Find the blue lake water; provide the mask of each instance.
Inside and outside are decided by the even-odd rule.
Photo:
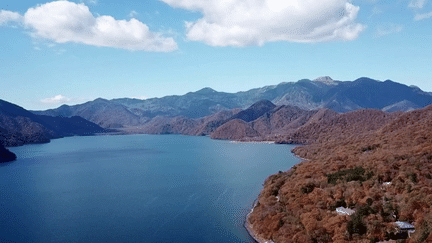
[[[32,145],[10,148],[19,157],[17,161],[0,165],[0,242],[174,242],[179,243],[202,242],[254,242],[243,227],[244,219],[262,188],[262,184],[269,175],[288,169],[299,161],[290,151],[293,147],[288,145],[233,143],[201,137],[170,135],[130,135],[119,136],[72,137],[54,140],[50,144]]]

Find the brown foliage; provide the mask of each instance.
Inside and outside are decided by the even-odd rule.
[[[301,138],[308,142],[306,146],[298,147],[293,150],[297,155],[309,160],[301,163],[286,172],[270,176],[266,181],[257,206],[250,217],[250,222],[257,233],[267,239],[272,239],[276,242],[361,242],[372,240],[386,240],[388,233],[394,231],[394,222],[398,220],[412,222],[416,227],[416,232],[408,242],[432,242],[432,213],[430,208],[432,201],[432,105],[423,109],[405,113],[389,113],[373,110],[363,110],[334,116],[307,124],[285,139]],[[360,235],[354,233],[351,237],[347,233],[347,225],[353,218],[349,216],[343,216],[335,214],[335,208],[343,203],[356,210],[357,220],[365,225],[367,233]],[[363,168],[365,173],[356,174],[355,168]],[[335,180],[328,181],[330,174]]]

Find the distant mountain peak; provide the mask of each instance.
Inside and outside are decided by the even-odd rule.
[[[314,82],[318,82],[323,83],[329,85],[335,85],[338,83],[330,77],[328,76],[322,76],[320,77],[319,77],[313,80]]]
[[[209,87],[206,87],[200,90],[196,91],[196,93],[203,94],[208,94],[218,92],[213,89]]]
[[[270,109],[272,109],[277,106],[275,105],[270,101],[265,99],[258,101],[254,103],[254,104],[250,106],[250,108],[257,109],[261,109],[263,107]]]
[[[95,102],[105,102],[103,103],[108,102],[110,102],[106,99],[102,98],[98,98],[93,101]]]
[[[245,110],[242,111],[230,118],[233,119],[239,119],[248,122],[252,121],[258,118],[264,114],[270,111],[276,107],[271,101],[267,100],[260,100]]]

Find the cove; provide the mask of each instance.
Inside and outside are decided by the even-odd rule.
[[[18,157],[17,161],[0,165],[0,201],[2,210],[0,214],[0,241],[9,242],[195,242],[254,242],[243,226],[245,217],[249,212],[262,187],[264,180],[272,174],[287,170],[300,161],[290,151],[294,146],[256,143],[234,143],[202,137],[171,135],[121,135],[113,136],[74,137],[53,140],[51,143],[10,148]]]

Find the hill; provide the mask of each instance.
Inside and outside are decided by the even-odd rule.
[[[255,103],[248,108],[242,111],[231,117],[231,119],[239,119],[248,122],[255,120],[266,113],[270,111],[276,107],[271,101],[266,100],[262,100]]]
[[[240,112],[236,115],[226,120],[224,124],[217,128],[211,135],[212,138],[217,139],[246,140],[256,140],[260,141],[265,140],[274,140],[279,137],[297,129],[307,123],[318,110],[310,111],[303,110],[297,107],[289,106],[276,106],[267,101],[266,101],[268,109],[264,112],[257,112],[262,111],[260,108],[263,101],[261,101],[245,110],[247,113]],[[246,116],[243,114],[260,114],[260,116],[253,116],[253,121],[250,116]],[[246,131],[239,134],[235,132],[241,130]],[[248,119],[238,119],[243,117]]]
[[[212,134],[218,127],[222,125],[230,119],[241,110],[237,109],[233,109],[231,110],[223,110],[211,115],[201,118],[189,118],[182,116],[174,117],[158,116],[154,118],[142,125],[134,126],[130,126],[122,128],[116,129],[127,134],[143,133],[146,134],[172,134],[193,135],[204,136]]]
[[[28,111],[23,108],[8,102],[0,100],[0,143],[6,146],[19,146],[24,144],[37,143],[45,143],[50,141],[50,139],[76,135],[93,135],[93,134],[107,131],[99,126],[80,117],[54,117],[34,114]]]
[[[136,115],[126,107],[124,105],[118,104],[114,101],[111,101],[104,99],[99,98],[99,99],[79,105],[73,106],[63,105],[57,109],[53,109],[42,112],[34,112],[35,114],[51,116],[56,117],[68,117],[77,116],[81,117],[98,125],[105,128],[116,128],[121,127],[126,124],[132,126],[140,124],[140,116]]]

